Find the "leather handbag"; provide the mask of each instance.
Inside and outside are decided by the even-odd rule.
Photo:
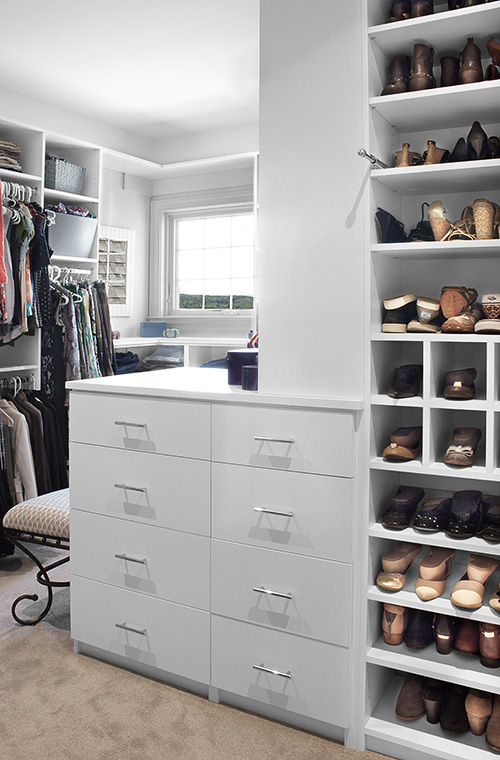
[[[393,243],[408,242],[408,237],[404,229],[404,225],[391,214],[383,209],[378,207],[375,215],[378,223],[380,233],[381,243]]]

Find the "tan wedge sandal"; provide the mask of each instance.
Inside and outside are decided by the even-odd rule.
[[[411,543],[404,542],[396,544],[390,551],[383,555],[382,560],[382,569],[379,573],[376,580],[377,585],[381,588],[392,591],[398,591],[403,588],[406,580],[406,575],[414,559],[420,552],[422,548],[422,546]]]
[[[442,595],[445,590],[447,581],[452,568],[452,562],[456,554],[455,550],[437,547],[430,547],[428,553],[421,563],[419,570],[419,575],[415,584],[415,589],[418,596],[424,601],[428,601],[436,598]]]
[[[473,206],[474,222],[476,234],[476,238],[479,240],[484,239],[494,239],[494,226],[496,213],[495,204],[492,202],[484,198],[480,198],[473,201]]]
[[[467,568],[467,572],[456,585],[451,594],[450,599],[454,605],[467,609],[477,609],[482,607],[485,588],[487,581],[493,574],[500,564],[500,560],[485,556],[479,555],[471,554]]]
[[[428,206],[427,213],[432,229],[436,241],[441,241],[449,231],[451,224],[445,217],[446,210],[441,201],[435,201]]]

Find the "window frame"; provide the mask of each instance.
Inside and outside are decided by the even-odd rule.
[[[175,240],[176,222],[185,219],[195,219],[220,216],[225,217],[240,214],[254,214],[253,204],[232,204],[222,206],[185,210],[167,214],[165,227],[166,241],[166,254],[169,259],[167,290],[167,307],[169,316],[179,317],[192,315],[202,317],[209,315],[217,316],[222,314],[236,316],[245,313],[249,318],[253,317],[255,309],[255,293],[254,297],[254,306],[250,309],[183,309],[177,308],[177,274],[178,264]],[[254,238],[254,272],[253,277],[255,290],[255,235]]]
[[[254,308],[250,310],[182,310],[172,311],[172,260],[167,244],[167,228],[172,217],[185,213],[202,216],[210,212],[230,213],[236,209],[250,210],[254,215],[254,222],[256,222],[256,206],[254,196],[254,185],[240,185],[232,187],[213,188],[155,196],[151,203],[150,221],[151,237],[150,241],[148,319],[168,319],[186,334],[218,334],[256,330],[258,307],[257,293],[254,294]],[[257,235],[254,244],[254,256],[257,264]],[[257,284],[257,269],[254,273],[255,285]]]

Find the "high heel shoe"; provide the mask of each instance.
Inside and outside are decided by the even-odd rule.
[[[482,606],[485,588],[487,581],[493,574],[500,564],[500,560],[481,555],[471,554],[466,573],[455,586],[450,597],[452,603],[459,607],[467,609],[477,609]]]
[[[460,59],[459,84],[469,84],[483,81],[483,72],[481,60],[481,52],[478,46],[474,44],[474,40],[471,36],[467,41],[465,48],[459,54]]]
[[[411,14],[411,18],[416,18],[424,16],[431,15],[434,13],[434,4],[433,0],[413,0],[412,5]]]
[[[407,627],[409,618],[409,610],[404,607],[396,605],[384,603],[383,610],[382,626],[384,642],[392,646],[396,646],[402,643],[405,631]]]
[[[415,584],[415,590],[418,596],[424,601],[428,601],[436,598],[442,595],[445,590],[447,579],[450,574],[452,567],[452,561],[456,554],[455,550],[439,547],[430,547],[427,555],[422,561],[420,565],[418,577]]]
[[[493,64],[500,67],[500,43],[496,42],[495,37],[490,37],[486,44],[487,44],[487,49]]]
[[[405,20],[410,18],[412,6],[411,0],[393,0],[390,10],[390,16],[387,20],[386,23],[396,22],[401,20]]]
[[[434,235],[436,241],[440,241],[446,234],[452,225],[445,217],[446,210],[441,201],[432,202],[427,210],[428,218],[431,224]]]
[[[491,153],[491,157],[494,159],[500,157],[500,137],[494,136],[489,136],[488,141]]]
[[[423,155],[424,161],[424,165],[431,165],[446,162],[450,154],[447,149],[443,149],[436,147],[435,141],[429,140],[427,142],[427,149]]]
[[[486,133],[482,128],[479,122],[475,120],[467,136],[467,147],[469,160],[491,159],[491,151]]]
[[[406,579],[406,575],[414,559],[420,553],[422,546],[406,542],[395,544],[395,547],[383,555],[381,563],[383,568],[378,574],[376,581],[377,586],[386,590],[395,591],[401,590],[404,586]]]
[[[449,162],[454,162],[465,161],[469,160],[467,144],[464,138],[460,137],[457,141],[452,151],[447,160]]]
[[[484,78],[484,81],[492,81],[496,80],[500,78],[500,73],[496,66],[492,63],[486,67]]]
[[[495,204],[492,202],[484,198],[480,198],[474,200],[472,205],[473,209],[476,238],[479,240],[490,239],[494,239],[494,227],[496,212]]]
[[[420,153],[410,151],[410,143],[403,143],[401,150],[395,152],[394,156],[397,160],[396,167],[407,167],[421,164],[425,161]]]

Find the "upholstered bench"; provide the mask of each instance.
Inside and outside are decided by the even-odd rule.
[[[32,559],[39,569],[36,577],[38,582],[47,587],[48,596],[45,608],[37,618],[30,620],[20,618],[16,612],[17,605],[24,599],[38,601],[38,595],[23,594],[14,601],[11,609],[14,620],[23,625],[35,625],[47,615],[52,605],[54,587],[69,586],[69,581],[52,581],[48,572],[69,561],[69,555],[49,565],[43,566],[39,558],[23,544],[29,543],[69,551],[70,524],[69,488],[42,495],[20,503],[8,510],[2,521],[5,537]]]

